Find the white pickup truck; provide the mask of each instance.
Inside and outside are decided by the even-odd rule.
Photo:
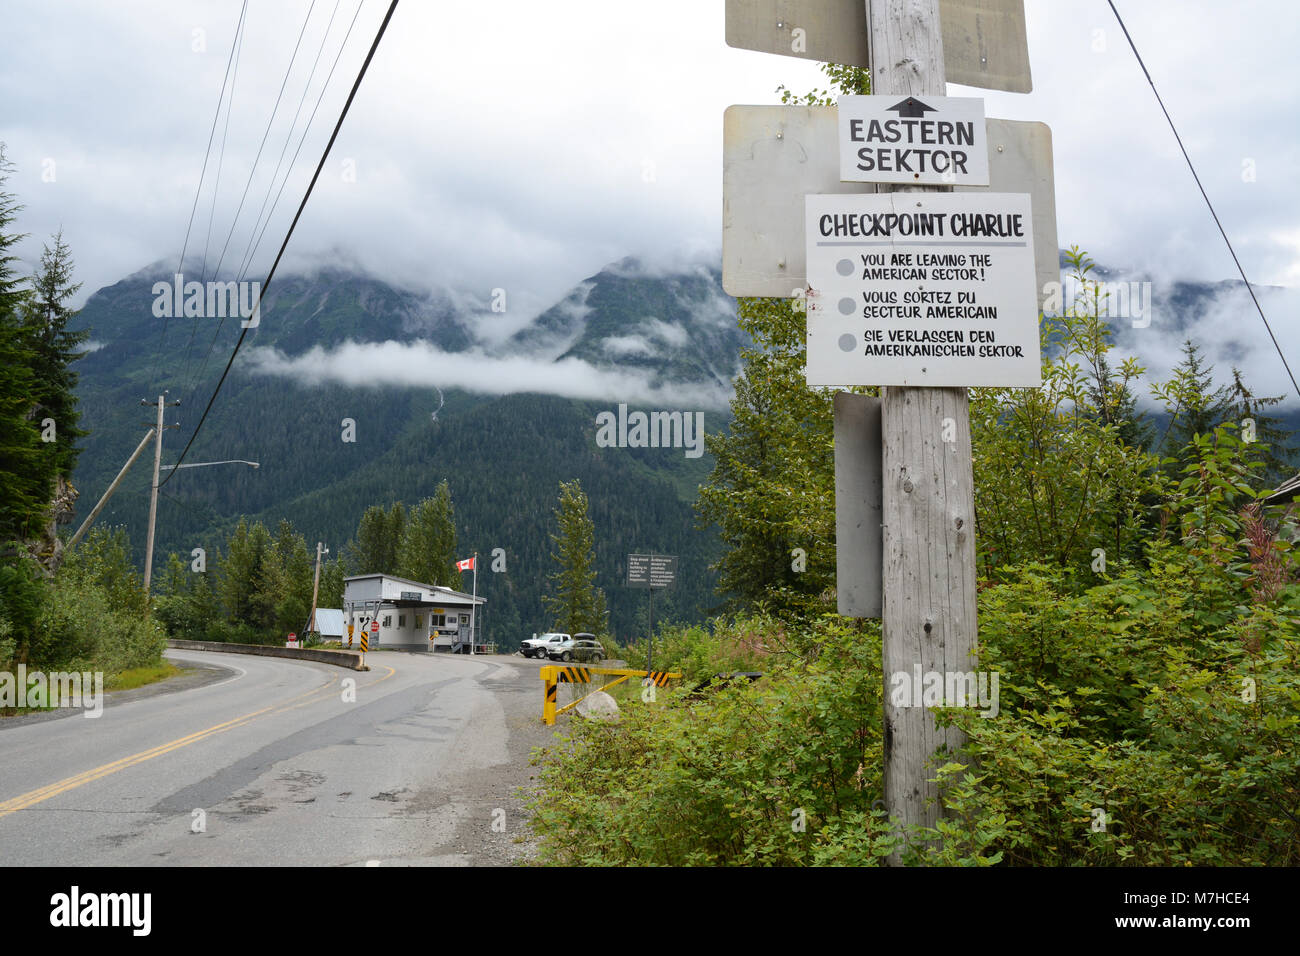
[[[551,632],[531,637],[521,642],[520,652],[527,658],[533,658],[548,659],[551,650],[564,642],[572,640],[571,634]]]

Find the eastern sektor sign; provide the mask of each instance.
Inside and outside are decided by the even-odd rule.
[[[840,154],[840,180],[846,182],[989,186],[988,148],[983,99],[950,97],[844,96],[837,102]]]
[[[674,585],[677,571],[677,555],[628,554],[628,586],[655,589],[663,589]]]
[[[732,106],[725,112],[724,124],[723,211],[723,287],[732,296],[782,297],[801,296],[806,287],[805,196],[809,194],[864,195],[875,191],[875,185],[840,182],[836,107],[778,106]],[[1032,195],[1038,290],[1041,297],[1058,288],[1061,277],[1055,211],[1051,134],[1044,124],[990,118],[986,120],[990,186],[953,186],[957,193],[1026,192]]]
[[[809,289],[807,300],[807,381],[809,385],[1003,386],[1036,387],[1042,383],[1030,196],[1017,193],[946,194],[888,193],[807,195],[805,228]]]

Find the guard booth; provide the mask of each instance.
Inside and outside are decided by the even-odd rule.
[[[471,638],[476,637],[475,653],[487,653],[486,645],[475,632],[482,617],[475,610],[486,603],[484,599],[443,587],[382,574],[345,577],[343,608],[344,623],[353,625],[354,644],[359,640],[360,630],[377,620],[380,626],[377,635],[371,635],[370,647],[419,651],[469,653]],[[342,642],[347,645],[346,633]]]

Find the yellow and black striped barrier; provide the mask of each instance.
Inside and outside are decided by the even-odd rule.
[[[368,639],[367,632],[363,630],[360,636],[360,648],[362,653],[368,652]]]
[[[658,687],[665,687],[669,680],[682,678],[679,672],[659,672],[622,668],[584,667],[547,665],[540,668],[539,678],[545,682],[545,693],[542,719],[545,724],[554,725],[556,716],[576,706],[586,695],[557,709],[558,683],[591,683],[591,675],[605,675],[616,676],[615,680],[601,686],[598,690],[603,690],[634,677],[649,678]]]

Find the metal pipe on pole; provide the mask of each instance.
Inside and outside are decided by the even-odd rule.
[[[470,655],[474,656],[475,652],[476,632],[477,583],[477,552],[474,552],[472,565],[473,575],[471,613],[470,630]]]
[[[77,544],[88,530],[122,481],[129,470],[144,450],[151,438],[155,435],[156,429],[151,426],[146,434],[113,481],[83,522],[68,542],[64,550],[65,555],[71,548]]]

